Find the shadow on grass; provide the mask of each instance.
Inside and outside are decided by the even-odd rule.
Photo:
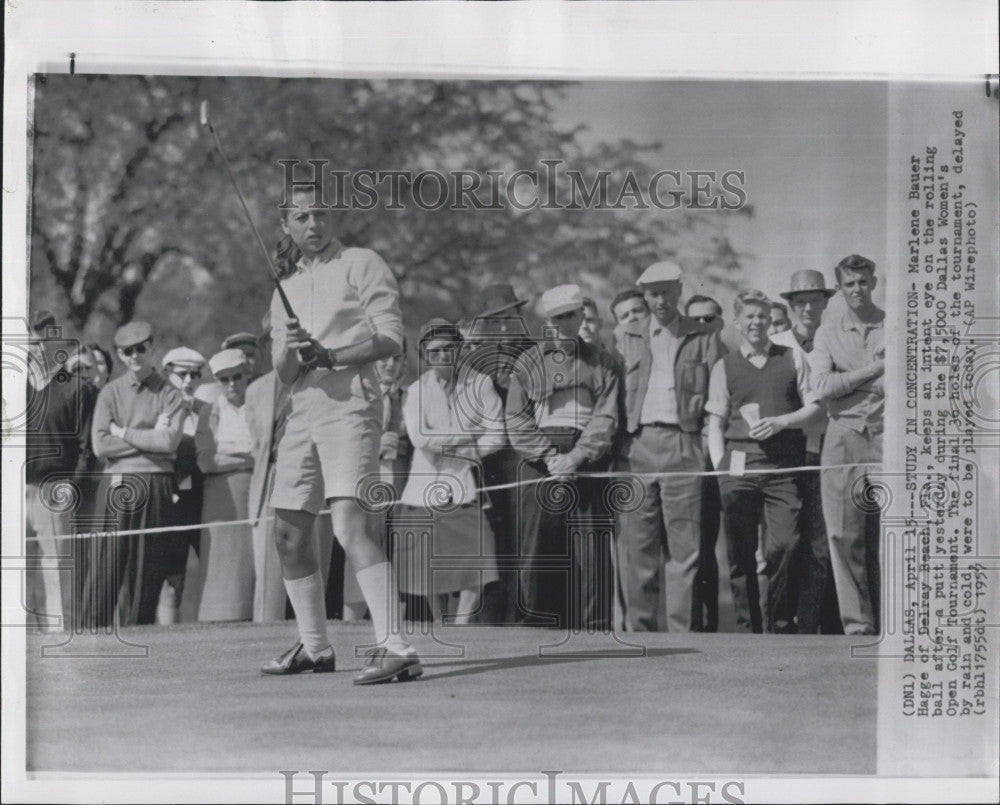
[[[647,648],[644,657],[626,657],[610,655],[598,651],[591,654],[584,652],[565,657],[530,654],[495,659],[475,660],[456,660],[424,664],[423,682],[486,673],[562,664],[607,660],[636,660],[677,655],[700,653],[696,648]],[[437,668],[453,667],[455,668],[437,674]]]

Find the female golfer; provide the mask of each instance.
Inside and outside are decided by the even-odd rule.
[[[397,593],[385,553],[370,536],[370,515],[358,504],[359,484],[366,476],[378,476],[380,436],[379,400],[375,361],[401,351],[403,332],[396,281],[384,261],[370,249],[344,247],[334,236],[331,210],[313,205],[312,189],[292,193],[291,207],[283,209],[282,229],[301,253],[296,271],[281,282],[297,318],[289,318],[277,293],[272,300],[273,361],[279,380],[290,387],[290,410],[276,454],[274,486],[270,502],[275,514],[275,537],[286,589],[295,612],[301,641],[260,669],[267,674],[333,671],[336,664],[326,630],[325,593],[312,536],[313,521],[325,503],[331,508],[334,531],[353,565],[377,635],[366,666],[353,680],[358,685],[417,678],[423,673],[418,656],[399,634]]]

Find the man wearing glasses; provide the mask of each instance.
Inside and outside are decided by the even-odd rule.
[[[691,630],[715,633],[718,629],[718,605],[719,573],[718,562],[715,551],[720,530],[722,502],[718,478],[712,474],[702,477],[701,520],[698,568],[695,580]],[[694,295],[686,302],[685,313],[690,318],[707,326],[719,333],[724,328],[723,311],[716,299],[703,295]],[[703,444],[705,455],[704,469],[710,473],[714,468],[708,455],[706,432]]]
[[[98,490],[98,506],[104,513],[107,527],[121,531],[175,525],[175,461],[187,412],[181,392],[154,370],[152,356],[153,332],[148,322],[134,321],[120,327],[113,338],[117,353],[128,371],[103,387],[97,399],[91,432],[95,454],[108,462]],[[142,535],[102,538],[95,547],[97,567],[108,572],[93,572],[90,580],[98,589],[85,591],[85,597],[95,608],[92,620],[96,625],[110,625],[117,607],[119,626],[154,623],[161,588],[169,573],[171,553],[177,551],[175,535],[168,534]]]
[[[717,333],[724,328],[723,312],[721,307],[715,299],[704,295],[694,295],[688,299],[685,308],[686,316],[698,322],[710,325]]]
[[[175,475],[177,483],[175,517],[177,526],[200,524],[203,499],[203,476],[197,465],[195,442],[195,435],[200,414],[208,404],[194,396],[201,386],[206,359],[195,350],[182,346],[168,351],[161,361],[166,378],[181,392],[187,412],[175,464]],[[175,623],[181,616],[181,601],[185,588],[185,574],[189,545],[200,558],[201,548],[200,530],[188,530],[176,533],[176,554],[171,557],[167,585],[163,588],[157,614],[157,622],[163,624]],[[184,616],[193,620],[197,612],[201,590],[196,580],[191,580],[186,601],[190,601],[191,607],[185,606]]]

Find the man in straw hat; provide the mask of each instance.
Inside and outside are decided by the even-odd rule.
[[[877,283],[874,261],[859,255],[849,255],[835,267],[838,288],[847,306],[843,311],[825,321],[817,330],[810,359],[816,391],[827,404],[829,421],[822,450],[822,465],[852,465],[822,471],[821,484],[824,516],[829,539],[832,566],[842,624],[846,634],[876,634],[879,628],[878,597],[878,513],[869,513],[863,504],[870,463],[881,463],[884,424],[884,311],[874,304],[871,295]]]
[[[799,478],[802,507],[800,522],[802,532],[796,572],[797,596],[796,617],[798,633],[842,633],[836,601],[826,530],[823,516],[819,472],[804,472]],[[837,291],[826,287],[824,275],[819,271],[804,269],[791,274],[789,289],[779,295],[789,303],[792,325],[791,329],[769,336],[773,343],[799,350],[805,355],[812,352],[816,333],[829,300]],[[806,436],[806,465],[819,466],[823,438],[827,427],[827,418],[825,414],[803,429]]]

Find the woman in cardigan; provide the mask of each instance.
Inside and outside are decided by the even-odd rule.
[[[420,342],[420,377],[408,388],[404,411],[407,434],[414,448],[410,475],[395,512],[393,529],[397,540],[394,560],[401,592],[428,596],[436,620],[446,614],[452,594],[458,593],[458,608],[450,622],[469,623],[479,608],[482,586],[497,579],[494,537],[482,509],[476,477],[481,474],[481,459],[505,445],[502,404],[489,377],[458,361],[463,339],[457,327],[442,319],[434,319],[424,327]]]
[[[223,392],[199,418],[196,440],[198,466],[204,474],[203,522],[207,523],[207,544],[203,542],[201,555],[207,563],[198,618],[202,621],[230,621],[252,619],[253,608],[254,564],[250,524],[212,526],[213,522],[247,519],[248,515],[248,492],[253,463],[250,432],[243,410],[250,373],[243,352],[234,348],[216,353],[208,362]]]

